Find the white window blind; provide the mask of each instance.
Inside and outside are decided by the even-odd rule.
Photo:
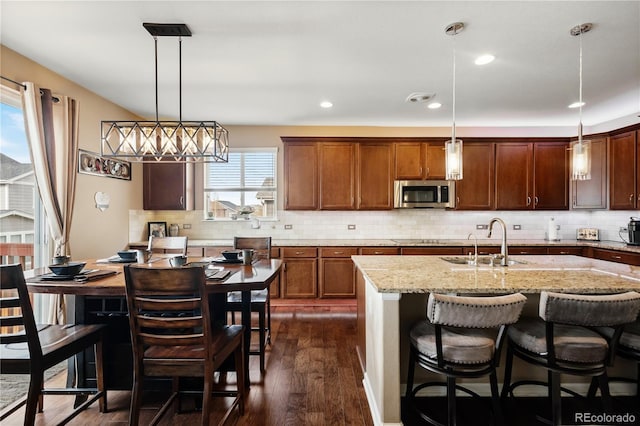
[[[276,189],[277,149],[273,148],[265,149],[242,149],[230,150],[228,163],[207,163],[205,167],[205,180],[204,185],[206,218],[211,219],[266,218],[275,218],[276,210]]]

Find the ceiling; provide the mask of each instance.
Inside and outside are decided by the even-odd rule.
[[[583,36],[583,121],[587,127],[629,116],[636,118],[640,112],[640,1],[282,1],[0,1],[0,43],[137,114],[153,120],[155,115],[154,41],[141,23],[186,23],[194,34],[182,42],[183,120],[216,120],[225,125],[451,126],[452,116],[452,68],[454,44],[456,52],[456,126],[572,126],[578,124],[579,112],[566,106],[578,99],[579,39],[568,34],[571,27],[588,21],[594,24],[593,30]],[[178,40],[159,38],[159,117],[178,119]],[[424,104],[405,101],[412,92],[430,92],[443,107],[434,111]],[[457,21],[465,22],[465,30],[454,38],[445,34],[445,26]],[[481,67],[472,62],[481,53],[493,53],[497,60]],[[323,109],[318,106],[324,99],[333,102],[333,108]]]

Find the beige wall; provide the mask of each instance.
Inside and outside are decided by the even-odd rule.
[[[75,202],[75,207],[70,239],[72,258],[84,258],[105,257],[126,246],[128,242],[129,209],[142,209],[142,167],[135,163],[132,168],[132,180],[128,181],[83,174],[78,174]],[[79,101],[80,110],[79,139],[79,148],[94,152],[100,152],[100,120],[105,119],[137,119],[133,114],[30,60],[4,46],[0,46],[0,75],[16,81],[31,81],[43,87],[50,88],[54,92],[72,97]],[[111,198],[111,207],[103,213],[95,208],[94,195],[97,191],[107,192]]]

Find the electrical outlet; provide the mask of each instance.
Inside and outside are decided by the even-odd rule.
[[[349,224],[347,227],[348,230],[354,230],[356,229],[356,225],[354,224]]]
[[[284,227],[285,230],[290,230],[292,229],[292,225],[290,224],[285,224]]]
[[[181,225],[183,226],[183,229],[191,229],[191,224],[188,223],[186,224]]]
[[[477,224],[476,227],[477,230],[486,230],[488,229],[488,225],[486,224]]]
[[[513,225],[513,230],[521,230],[521,225],[517,224],[519,225]]]

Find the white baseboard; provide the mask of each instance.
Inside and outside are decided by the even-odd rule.
[[[381,418],[380,412],[375,400],[374,395],[367,375],[365,371],[363,381],[363,385],[372,417],[374,425],[379,426],[402,426],[402,423],[384,423]]]

